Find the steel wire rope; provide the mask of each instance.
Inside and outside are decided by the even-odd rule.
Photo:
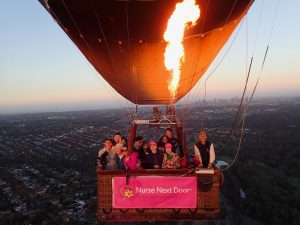
[[[244,108],[244,113],[242,119],[242,127],[241,132],[240,139],[236,153],[234,158],[232,162],[225,168],[221,171],[225,171],[232,167],[236,161],[239,153],[243,134],[243,131],[245,119],[248,109],[249,103],[251,102],[254,95],[256,91],[257,87],[259,81],[264,68],[265,63],[272,35],[273,35],[273,31],[278,10],[279,2],[279,0],[277,2],[276,10],[275,8],[275,13],[273,18],[273,22],[269,38],[267,47],[265,52],[264,57],[260,71],[260,73],[255,85],[255,86],[252,92],[250,99],[247,103]]]
[[[240,147],[242,140],[243,134],[244,122],[246,113],[245,112],[246,108],[244,105],[244,111],[243,124],[241,130],[239,145],[235,156],[233,162],[235,162],[237,158],[238,152],[239,154]],[[246,91],[248,82],[251,69],[252,62],[252,58],[251,60],[251,64],[250,62],[249,70],[247,76],[246,82],[244,88],[243,96],[240,103],[239,110],[242,105],[244,97],[245,91]],[[206,95],[206,82],[205,84],[205,97]],[[237,117],[239,114],[240,113],[237,113]],[[246,60],[247,58],[247,53],[246,55]],[[248,34],[245,36],[248,37]],[[245,46],[248,48],[248,45]],[[248,51],[249,50],[245,51],[248,52]],[[207,80],[209,78],[208,76]],[[247,66],[247,61],[246,64]],[[248,41],[248,38],[247,39]]]
[[[183,121],[187,120],[186,119],[186,115],[187,115],[189,110],[188,103],[189,97],[191,93],[191,90],[188,94],[188,95],[186,99],[186,105],[184,111],[185,111],[184,113],[184,117]],[[224,23],[223,28],[226,25],[231,15],[236,4],[237,0],[235,0],[235,1],[229,13],[225,22]],[[197,63],[195,65],[193,76],[192,81],[194,77],[198,72],[196,73],[197,64],[198,64],[200,56],[200,52],[197,56]],[[216,37],[215,42],[220,38],[220,34],[219,32],[217,39]],[[192,82],[190,83],[190,87],[191,89]],[[201,46],[201,50],[198,52],[202,51],[202,47]],[[204,45],[200,45],[202,46]],[[205,15],[206,17],[206,14]]]
[[[205,86],[205,92],[204,101],[206,97],[206,87],[208,79],[210,78],[221,64],[229,52],[229,51],[231,48],[236,39],[237,36],[241,28],[243,23],[244,23],[244,19],[243,19],[241,24],[240,24],[237,32],[236,33],[236,34],[229,47],[226,51],[225,53],[219,62],[211,73],[209,74],[204,83],[202,83],[201,90],[204,84]],[[203,113],[201,123],[201,130],[203,129],[204,113],[205,107],[205,103],[203,106]],[[196,97],[194,97],[194,99],[193,104],[191,104],[192,106],[195,102],[196,104]],[[201,82],[199,82],[196,87],[197,90],[198,88],[198,87],[200,83]],[[200,102],[200,99],[199,100]]]
[[[231,163],[225,168],[221,171],[225,171],[234,165],[235,162],[237,161],[240,150],[241,145],[243,138],[245,121],[247,108],[245,102],[244,104],[244,110],[241,118],[242,122],[242,125],[240,129],[240,134],[238,146],[234,157]],[[241,99],[240,106],[243,104],[244,100],[244,95],[246,92],[247,87],[248,83],[249,77],[251,70],[253,59],[253,55],[252,55],[250,64],[249,68],[247,68],[248,62],[248,54],[249,50],[248,39],[248,29],[247,16],[246,18],[246,74],[248,70],[248,72],[244,89],[243,95]],[[238,123],[235,128],[231,130],[233,132],[239,125],[239,123]],[[239,108],[239,109],[236,115],[238,118],[240,108]],[[222,149],[221,150],[222,152]]]
[[[203,109],[201,124],[201,129],[203,129],[205,113],[206,99],[207,83],[207,82],[210,77],[215,71],[217,67],[211,72],[205,81],[204,86],[205,84],[204,90],[205,88],[204,92],[205,91],[203,103],[204,106]],[[219,66],[227,54],[230,48],[229,47],[228,51],[227,51],[224,56],[218,65]],[[247,49],[246,56],[246,61],[248,61],[248,51]],[[247,14],[246,16],[246,30],[248,26],[247,23]],[[248,71],[247,66],[248,64],[246,62],[246,75],[247,73],[247,69]],[[256,36],[255,43],[257,38],[257,33]],[[246,44],[248,44],[248,40],[247,39]],[[248,35],[246,35],[246,38],[248,38]],[[231,48],[231,45],[234,43],[232,42],[230,46]],[[238,33],[237,33],[235,37],[236,37]],[[262,11],[261,9],[260,12]],[[257,31],[258,33],[258,28]],[[252,57],[253,59],[253,54]],[[244,23],[244,20],[243,21]],[[260,22],[259,23],[260,25]],[[248,47],[247,48],[248,50]],[[251,63],[252,65],[252,62]]]
[[[258,33],[261,21],[261,18],[264,0],[263,0],[260,11],[259,19],[257,28],[256,33],[256,35],[254,45],[252,54],[252,58],[253,58],[256,46],[258,35]],[[206,89],[207,81],[210,76],[206,79],[205,84],[205,93],[204,100],[206,97]],[[201,124],[201,129],[203,128],[204,118],[204,116],[203,116]],[[246,71],[247,69],[247,63],[246,65]],[[248,61],[247,59],[246,61]],[[248,44],[248,41],[247,42]],[[247,54],[248,56],[248,53]],[[204,115],[204,112],[203,113]]]
[[[266,59],[269,49],[271,40],[272,37],[275,24],[278,11],[279,4],[280,0],[277,0],[277,3],[273,19],[272,26],[270,34],[268,41],[268,42],[265,52],[263,61],[258,78],[257,79],[256,83],[250,98],[249,103],[251,102],[253,98],[257,88],[259,82],[262,75]]]
[[[100,69],[102,70],[102,69],[91,49],[87,42],[84,38],[75,20],[71,14],[64,1],[65,0],[61,0],[62,3],[69,15],[73,23],[76,27],[77,31],[79,32],[80,36],[83,40],[90,53],[94,59],[94,60],[97,64]],[[118,103],[119,101],[119,107],[120,105],[122,109],[126,116],[128,115],[128,114],[125,109],[125,108],[122,104],[122,103],[119,98],[117,94],[116,94],[114,90],[113,89],[111,93],[110,91],[111,96],[113,96]],[[102,82],[101,81],[98,75],[96,73],[95,75],[100,82]],[[103,84],[104,87],[108,90],[109,90],[106,85]],[[109,85],[108,86],[112,89]]]
[[[90,47],[82,34],[75,20],[71,14],[67,6],[64,1],[65,0],[60,0],[63,5],[65,9],[69,15],[78,32],[79,32],[80,36],[83,40],[91,55],[94,59],[94,60],[97,64],[101,71],[103,71],[103,70],[100,65],[96,59],[96,58]],[[125,108],[118,97],[119,96],[115,96],[118,102],[119,102],[119,106],[121,106],[122,110],[127,118],[130,120],[130,119],[129,115],[125,109]],[[99,81],[100,81],[98,75],[95,74]],[[113,93],[115,94],[114,91]],[[105,84],[104,86],[106,86]]]
[[[204,85],[205,87],[207,84],[207,82],[210,78],[212,76],[222,63],[225,58],[229,52],[238,35],[243,23],[244,23],[244,18],[242,22],[239,26],[238,30],[235,35],[233,39],[225,53],[223,55],[221,59],[214,68],[209,74],[205,80],[204,84],[203,82],[201,86],[200,88],[200,84],[202,82],[198,82],[197,87],[196,85],[196,90],[198,90],[199,88],[202,89]],[[197,101],[197,97],[195,94],[192,98],[191,103],[191,105],[194,105]],[[200,97],[199,100],[200,102]]]
[[[238,109],[236,113],[233,121],[231,125],[230,131],[225,140],[225,142],[221,148],[220,153],[221,154],[222,154],[231,137],[233,133],[236,128],[236,125],[238,117],[240,113],[241,108],[244,101],[244,99],[246,92],[249,79],[251,71],[253,59],[253,57],[252,56],[250,63],[249,70],[248,68],[248,73],[246,78],[246,82],[244,87],[242,96],[239,104]]]
[[[130,37],[129,20],[128,5],[128,1],[126,1],[125,4],[126,17],[126,21],[127,39],[127,46],[128,64],[128,80],[130,81],[129,83],[133,82],[134,81],[133,76],[131,69],[131,65],[130,48]],[[135,97],[135,104],[137,104],[137,96],[135,96],[134,95],[132,88],[132,84],[129,84],[130,93],[131,97],[131,101],[133,101]]]
[[[259,18],[258,25],[256,31],[255,39],[254,44],[252,55],[253,57],[256,49],[256,47],[258,37],[258,33],[261,23],[262,13],[264,4],[264,0],[262,0],[261,8],[260,9]]]
[[[207,82],[210,77],[213,73],[211,73],[209,77],[205,80],[205,87],[204,91],[205,91],[203,103],[202,117],[200,126],[202,131],[203,128],[205,115],[206,101],[206,96],[207,86]],[[234,3],[233,7],[232,7],[230,12],[227,18],[225,24],[224,22],[223,28],[226,25],[237,2],[237,0]],[[221,34],[219,32],[218,39],[219,39]],[[215,42],[216,44],[216,39]]]
[[[55,13],[51,8],[49,5],[48,0],[44,0],[44,2],[46,6],[47,10],[49,13],[58,24],[60,25],[62,29],[64,29],[67,34],[72,41],[73,41],[73,38],[69,35],[68,30],[61,22],[57,15]],[[113,95],[106,85],[102,83],[98,76],[99,75],[93,74],[96,75],[97,80],[101,83],[102,86],[104,86],[108,93],[112,96],[115,101],[116,104],[119,100],[116,96]],[[121,102],[120,104],[119,102],[119,107],[120,105],[122,109],[122,107]],[[123,111],[125,114],[126,116],[126,111],[123,110]],[[84,44],[87,45],[88,48],[88,45],[86,43]],[[74,24],[75,26],[77,25],[75,24]],[[90,53],[91,55],[91,52]]]
[[[232,7],[231,8],[229,15],[227,17],[226,21],[224,23],[223,27],[226,25],[231,15],[236,4],[237,0],[235,0],[235,1]],[[185,115],[187,115],[188,109],[189,111],[188,105],[187,103],[186,105],[186,110]],[[188,103],[188,100],[191,93],[189,91],[188,97],[187,95],[187,100],[186,102]],[[217,39],[216,37],[215,42],[220,38],[220,34],[219,32]],[[194,70],[193,78],[195,75],[195,74],[199,73],[195,71]],[[198,84],[196,87],[197,89]],[[199,63],[195,64],[197,65]],[[195,66],[195,70],[196,70],[196,68]],[[199,81],[198,85],[200,83]]]
[[[100,30],[100,32],[102,35],[104,39],[105,43],[110,59],[112,67],[112,68],[115,74],[115,70],[113,65],[114,63],[112,62],[114,62],[111,52],[106,36],[98,14],[94,3],[94,0],[90,0],[93,10],[94,13],[97,20],[98,26]],[[128,103],[128,102],[132,104],[134,104],[126,99],[125,102],[128,109],[132,108],[131,107]],[[122,90],[123,91],[124,91],[123,87]],[[130,115],[130,112],[129,113]]]
[[[190,87],[188,84],[186,90],[186,91],[190,89],[192,85],[195,74],[195,71],[197,67],[203,48],[204,39],[202,39],[202,41],[199,47],[199,51],[195,51],[193,59],[194,68],[193,70],[191,66],[191,73],[193,73],[192,78],[190,83]],[[186,121],[187,111],[188,100],[190,93],[189,91],[187,98],[186,96],[183,100],[182,115],[182,123],[184,123],[184,125]],[[207,4],[204,16],[202,26],[201,24],[200,34],[202,34],[204,25],[207,17],[206,17],[210,2],[210,0],[208,0],[208,4]],[[186,129],[191,131],[190,132],[189,134],[187,131],[187,135],[191,135],[192,131],[188,128],[191,128],[191,122],[186,124]]]
[[[256,83],[253,90],[251,94],[250,100],[247,103],[245,107],[246,107],[246,110],[248,110],[248,106],[249,104],[252,100],[255,93],[257,89],[258,84],[263,71],[267,55],[269,48],[270,41],[272,36],[274,27],[275,21],[277,15],[279,3],[279,0],[277,2],[277,3],[274,16],[271,30],[267,47],[265,52],[264,57],[261,68],[259,73],[258,80],[257,78]],[[228,143],[233,131],[231,130],[230,134],[227,138],[224,145],[223,146],[221,150],[221,155],[223,152],[225,147]],[[252,55],[251,63],[252,65],[252,61],[253,57]]]
[[[244,19],[243,19],[241,24],[239,26],[238,30],[235,35],[228,48],[221,58],[221,59],[214,68],[209,74],[205,80],[205,83],[202,83],[201,87],[199,88],[202,89],[205,84],[218,68],[222,63],[225,58],[229,52],[238,35],[243,23],[244,23]],[[194,103],[197,101],[197,97],[195,94],[192,98],[191,103],[195,104]],[[196,85],[196,90],[198,90],[201,82],[198,82],[197,87]],[[196,72],[198,73],[201,71]]]
[[[260,70],[259,75],[257,79],[254,87],[251,94],[249,101],[248,100],[246,107],[247,105],[247,110],[248,108],[248,107],[252,100],[256,91],[260,78],[263,72],[264,67],[267,55],[269,48],[269,46],[271,38],[273,31],[272,31],[274,27],[275,19],[277,15],[278,6],[279,4],[279,0],[277,1],[277,5],[275,13],[273,20],[273,23],[269,38],[268,44],[266,48],[262,64]]]
[[[247,109],[246,111],[247,111],[250,103],[251,102],[256,91],[259,80],[260,79],[257,79],[256,83],[253,89],[249,100],[246,105]],[[268,49],[268,46],[265,52],[264,58],[262,64],[261,70],[260,73],[262,72],[266,58],[269,47]],[[238,122],[241,123],[241,121]]]
[[[203,44],[204,40],[202,39],[201,45],[197,48],[199,48],[199,51],[195,51],[193,59],[194,59],[193,65],[191,68],[191,74],[193,74],[192,77],[190,84],[190,85],[191,86],[187,85],[186,91],[190,89],[192,85],[195,74],[195,71],[197,67],[199,60],[201,54],[203,49]],[[202,34],[204,25],[205,23],[206,18],[208,9],[209,8],[210,0],[208,0],[207,6],[206,7],[204,16],[202,26],[201,24],[200,34]],[[188,102],[188,98],[190,91],[185,99],[183,99],[183,105],[186,105],[187,107]],[[194,66],[194,69],[192,69],[193,68]]]
[[[235,156],[231,163],[225,168],[221,170],[223,172],[227,170],[232,167],[235,163],[237,161],[241,146],[242,141],[243,139],[244,129],[246,114],[246,109],[244,109],[244,112],[242,116],[242,127],[240,129],[241,131],[238,145]]]
[[[246,106],[248,110],[249,103],[251,102],[251,101],[253,97],[257,87],[261,73],[263,69],[266,58],[268,52],[269,46],[269,42],[266,48],[262,64],[259,74],[258,78],[257,79],[254,87],[251,94],[250,99],[247,103]],[[252,55],[252,57],[254,57],[254,53],[256,48],[257,39],[258,37],[258,33],[261,21],[262,11],[264,3],[264,0],[262,2],[260,13],[258,25],[257,27],[255,40]],[[270,32],[270,36],[272,33],[273,32]],[[239,124],[241,122],[240,120]],[[270,41],[270,38],[269,39]]]
[[[221,63],[227,54],[233,43],[237,35],[237,33],[233,41],[223,57],[220,62],[212,73],[210,73],[209,77],[206,79],[205,84],[205,98],[206,96],[206,84],[208,79],[213,73]],[[225,22],[223,26],[224,27],[227,23],[231,15],[236,4],[237,0],[235,0],[235,1]],[[201,123],[201,131],[203,128],[204,114],[205,106],[205,102],[204,100],[203,107],[203,113]],[[189,110],[188,107],[188,99],[190,95],[190,92],[189,92],[186,103],[185,113],[183,114],[187,115]],[[220,34],[219,32],[217,39],[216,37],[215,42],[220,38]],[[195,68],[193,76],[194,77],[196,73],[196,66],[195,67]],[[200,82],[199,82],[196,87],[197,89]],[[238,31],[239,31],[241,26],[240,26]],[[199,63],[197,61],[197,63],[196,65]],[[186,119],[185,117],[184,120]],[[232,22],[234,22],[233,20]],[[243,20],[244,22],[244,19]],[[199,61],[199,58],[198,59]]]
[[[227,18],[222,27],[224,27],[227,23],[233,11],[233,9],[234,9],[237,2],[237,0],[235,0],[233,6],[232,6],[228,16],[227,17]],[[200,55],[199,53],[196,65],[194,69],[194,72],[192,80],[193,80],[194,77],[196,73],[196,69],[200,56]],[[186,107],[186,112],[188,109],[188,102],[190,94],[190,91],[189,94],[188,94],[186,102],[187,102]],[[217,38],[215,40],[215,44],[216,42],[220,37],[220,33],[219,33]],[[192,83],[191,81],[190,88],[192,84]]]

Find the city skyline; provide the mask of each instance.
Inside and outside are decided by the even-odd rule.
[[[51,17],[38,1],[20,2],[15,0],[0,2],[0,26],[3,32],[0,38],[0,94],[0,113],[74,110],[79,109],[117,108],[119,103],[114,100],[112,92],[107,83],[94,69],[77,48]],[[300,66],[297,62],[300,52],[300,46],[297,41],[300,30],[299,25],[300,17],[297,13],[300,3],[294,0],[284,2],[280,1],[274,23],[274,19],[277,1],[255,1],[247,16],[244,20],[233,44],[228,53],[209,81],[207,87],[207,99],[219,97],[227,98],[241,96],[247,71],[252,53],[254,57],[247,95],[251,93],[259,73],[267,45],[270,40],[270,46],[261,80],[256,93],[257,97],[300,96],[300,78],[298,74],[300,70]],[[198,95],[201,99],[204,94],[203,81],[216,67],[229,47],[234,38],[236,31],[206,73],[193,90],[191,95]],[[123,105],[132,105],[121,98]],[[263,13],[259,21],[261,7]]]

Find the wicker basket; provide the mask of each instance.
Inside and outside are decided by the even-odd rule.
[[[215,169],[213,175],[203,174],[195,174],[195,170],[181,169],[162,169],[158,170],[136,170],[131,172],[130,175],[135,176],[196,176],[198,188],[197,195],[197,208],[193,209],[163,209],[159,208],[141,209],[114,209],[112,205],[112,178],[129,175],[124,171],[113,171],[97,170],[98,184],[98,205],[97,210],[99,222],[108,221],[161,221],[184,220],[214,220],[218,218],[220,213],[220,193],[221,173],[219,169]]]

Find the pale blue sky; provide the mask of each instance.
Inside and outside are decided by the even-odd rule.
[[[110,88],[105,88],[106,84],[72,42],[37,0],[0,0],[0,113],[17,112],[70,110],[75,109],[88,109],[112,107],[118,107],[117,103],[112,97]],[[257,91],[256,96],[293,96],[300,95],[300,46],[299,42],[300,36],[300,0],[280,0],[279,6],[264,72]],[[245,20],[229,53],[208,82],[208,98],[240,96],[244,83],[246,71],[246,47],[248,42],[248,62],[253,51],[260,10],[263,2],[263,12],[254,56],[254,60],[249,89],[251,89],[259,72],[260,67],[269,38],[277,0],[256,0],[248,13],[247,22]],[[211,71],[229,46],[226,45],[211,67],[207,74]],[[203,89],[200,89],[202,80],[198,89],[193,90],[193,94],[203,95]],[[245,35],[248,28],[248,36]]]

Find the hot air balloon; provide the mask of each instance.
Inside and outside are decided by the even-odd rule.
[[[254,0],[199,0],[195,1],[201,12],[197,21],[190,29],[186,29],[182,41],[182,45],[184,49],[184,57],[181,61],[180,70],[180,77],[175,92],[171,94],[169,88],[170,74],[165,65],[165,50],[167,46],[164,36],[169,20],[174,11],[179,0],[42,0],[40,2],[98,72],[118,93],[131,102],[140,105],[151,105],[174,104],[186,95],[194,86],[206,71],[250,8]],[[98,220],[166,220],[183,219],[204,220],[216,219],[220,214],[219,195],[222,175],[218,169],[200,175],[187,169],[180,170],[141,171],[135,172],[134,176],[186,176],[196,177],[197,188],[195,205],[191,208],[185,207],[158,207],[154,208],[116,207],[114,195],[124,190],[129,199],[135,191],[129,187],[128,180],[129,174],[118,171],[97,171],[98,177]],[[129,143],[129,148],[132,144],[136,131],[136,124],[156,124],[163,123],[176,128],[181,144],[185,149],[184,137],[182,126],[171,109],[169,114],[161,120],[161,116],[145,122],[137,120],[133,121]],[[112,191],[115,177],[127,177],[125,186],[121,189]]]

